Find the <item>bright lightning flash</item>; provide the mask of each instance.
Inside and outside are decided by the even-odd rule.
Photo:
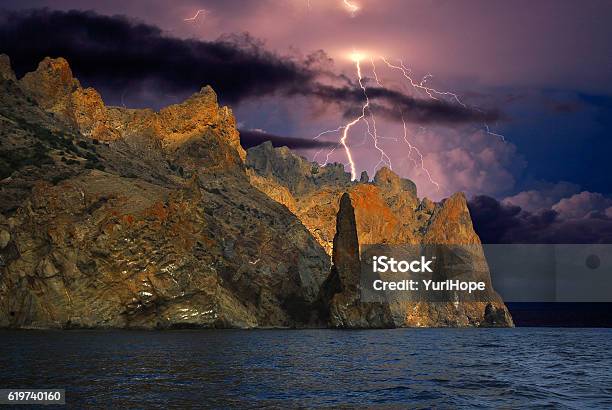
[[[345,7],[351,14],[353,17],[361,8],[361,7],[353,2],[352,2],[348,0],[343,0],[343,3]]]
[[[205,9],[199,9],[195,14],[195,15],[189,18],[185,18],[184,21],[191,22],[195,22],[201,14],[204,18],[208,13],[209,12]]]
[[[424,91],[431,99],[437,100],[441,97],[445,96],[453,99],[460,105],[465,108],[466,106],[459,98],[457,94],[446,91],[439,91],[425,85],[428,79],[434,77],[430,74],[428,74],[423,77],[419,83],[415,82],[410,74],[410,69],[407,68],[401,60],[399,60],[399,65],[390,63],[386,58],[381,56],[380,59],[390,68],[395,69],[401,72],[403,76],[407,79],[413,88]]]
[[[436,190],[439,191],[440,187],[439,183],[434,180],[433,179],[430,172],[424,165],[423,156],[419,149],[415,146],[411,144],[407,138],[407,126],[402,115],[403,130],[404,134],[403,137],[404,141],[408,144],[409,148],[408,158],[414,163],[415,167],[420,167],[421,171],[422,171],[426,174],[428,178],[430,183],[436,186]],[[411,155],[414,150],[419,157],[419,161],[412,157]]]
[[[376,121],[371,106],[367,90],[364,84],[361,66],[361,61],[369,57],[365,53],[354,51],[349,55],[349,59],[354,62],[359,85],[364,95],[365,101],[362,107],[361,114],[348,123],[333,130],[324,131],[313,138],[317,139],[325,134],[338,132],[342,131],[341,137],[339,141],[343,148],[350,167],[352,180],[357,179],[357,172],[354,160],[349,146],[347,142],[351,128],[361,121],[365,123],[368,135],[372,138],[375,148],[380,154],[380,161],[375,165],[374,170],[381,164],[386,164],[392,169],[391,159],[379,145],[379,138],[376,127]],[[330,155],[337,149],[333,148],[327,155],[325,165],[329,162]]]
[[[341,144],[350,165],[352,180],[357,179],[357,171],[350,148],[347,142],[351,128],[361,121],[365,123],[368,135],[372,138],[375,148],[380,154],[380,159],[374,168],[374,173],[380,164],[388,165],[392,170],[391,159],[379,145],[379,138],[383,138],[398,141],[398,138],[380,137],[377,132],[376,123],[362,74],[361,63],[366,57],[370,60],[374,80],[378,86],[383,87],[376,69],[375,59],[362,52],[353,51],[348,57],[355,65],[359,85],[365,98],[360,115],[349,122],[335,129],[321,132],[313,139],[317,139],[326,134],[341,132],[339,144],[328,152],[323,166],[328,164],[331,156]],[[428,81],[434,76],[427,73],[420,81],[414,79],[409,68],[405,66],[402,60],[397,60],[397,64],[391,62],[386,58],[380,55],[379,59],[385,63],[388,68],[398,71],[416,91],[422,92],[432,99],[454,102],[464,108],[477,109],[473,107],[469,107],[461,101],[458,94],[448,91],[440,91],[428,85]],[[403,132],[403,140],[409,147],[407,159],[413,162],[414,166],[426,175],[430,183],[434,185],[439,192],[440,184],[433,179],[429,170],[425,167],[423,156],[420,150],[409,141],[406,124],[402,114]],[[343,4],[353,17],[362,8],[350,0],[343,0]],[[490,130],[488,125],[484,123],[485,133],[501,138],[505,143],[505,137]],[[314,161],[322,149],[313,156]],[[417,155],[418,159],[413,156],[413,152]]]

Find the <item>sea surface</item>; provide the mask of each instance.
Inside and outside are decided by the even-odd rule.
[[[66,388],[66,405],[75,408],[122,408],[265,407],[416,407],[459,408],[464,407],[549,408],[612,408],[612,329],[575,329],[517,328],[513,329],[409,329],[350,331],[328,330],[253,330],[115,331],[0,331],[0,388]]]

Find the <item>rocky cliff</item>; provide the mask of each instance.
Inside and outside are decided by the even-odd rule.
[[[330,270],[329,258],[297,218],[284,206],[266,196],[249,183],[242,159],[244,155],[230,110],[218,106],[213,91],[207,86],[183,103],[157,112],[105,107],[95,91],[82,89],[64,60],[45,59],[35,72],[16,82],[6,57],[2,57],[0,85],[1,157],[0,278],[0,327],[128,327],[157,328],[180,327],[301,327],[311,322],[309,306],[318,296],[319,288]]]
[[[512,326],[512,319],[501,298],[493,291],[486,261],[479,238],[474,231],[465,196],[460,192],[437,204],[426,198],[419,200],[414,183],[397,175],[385,167],[378,170],[371,183],[364,173],[358,182],[352,181],[341,165],[333,164],[323,167],[298,156],[285,148],[274,148],[269,142],[247,150],[247,170],[253,184],[272,198],[286,205],[303,223],[327,253],[336,258],[339,251],[336,247],[342,215],[354,213],[355,233],[359,246],[384,244],[389,245],[417,244],[430,245],[458,245],[462,248],[461,263],[473,270],[472,279],[485,281],[490,292],[478,301],[455,303],[450,301],[409,303],[404,302],[391,305],[392,327],[481,326]],[[344,300],[343,314],[332,315],[330,325],[337,327],[369,327],[355,319],[372,307],[359,302],[359,273],[346,267],[331,270],[335,281],[329,282],[327,290],[334,289],[339,292],[336,298]],[[389,319],[379,311],[371,316],[370,327],[381,327]]]
[[[352,181],[341,165],[318,166],[283,148],[273,148],[269,142],[244,153],[231,111],[218,105],[214,91],[208,86],[181,103],[156,111],[107,107],[96,90],[82,87],[65,60],[46,58],[35,71],[17,80],[7,56],[0,55],[0,327],[38,328],[121,327],[156,328],[189,327],[368,327],[512,325],[502,300],[457,307],[427,304],[402,308],[390,321],[388,308],[367,306],[357,300],[354,265],[360,244],[480,242],[473,230],[464,197],[460,193],[439,204],[417,198],[415,185],[383,167],[370,183],[365,175],[360,182]],[[482,262],[485,256],[474,255],[473,263]],[[341,250],[351,248],[350,258]]]

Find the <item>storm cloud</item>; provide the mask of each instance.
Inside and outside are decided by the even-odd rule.
[[[24,11],[0,11],[0,52],[8,54],[18,75],[34,69],[39,61],[47,56],[67,58],[76,76],[85,84],[97,88],[113,103],[128,90],[140,90],[148,95],[148,100],[164,100],[163,96],[184,95],[196,91],[207,83],[215,89],[222,102],[233,104],[248,99],[271,95],[313,97],[328,103],[338,104],[346,116],[359,110],[364,98],[357,83],[341,75],[332,73],[317,64],[319,58],[324,58],[319,51],[301,59],[279,55],[266,49],[263,43],[248,34],[223,36],[213,41],[172,37],[155,26],[121,16],[108,16],[89,11],[36,9]],[[498,112],[483,112],[441,101],[414,98],[380,86],[368,90],[376,112],[396,120],[424,123],[462,123],[490,121],[500,118]],[[333,85],[319,81],[323,77],[332,80]]]
[[[403,119],[408,122],[427,124],[435,123],[446,124],[476,122],[480,123],[501,120],[501,114],[495,110],[487,111],[477,110],[437,99],[418,99],[394,90],[378,86],[367,88],[367,95],[371,101],[371,108],[377,114],[382,115],[389,119],[399,121]],[[364,97],[362,90],[357,83],[342,87],[313,84],[308,93],[327,101],[342,102],[350,105],[343,114],[348,118],[353,118],[361,113]]]
[[[338,143],[327,141],[275,135],[259,130],[240,130],[240,141],[243,148],[247,149],[261,144],[269,140],[275,148],[285,146],[292,149],[310,149],[330,147],[330,148],[338,145]]]
[[[527,244],[531,243],[540,244],[546,243],[561,244],[612,243],[612,218],[603,213],[592,213],[579,218],[571,218],[565,217],[554,209],[547,209],[536,212],[525,211],[519,206],[500,202],[494,198],[488,196],[480,195],[472,198],[468,203],[475,229],[483,243],[491,244],[498,243],[520,243]]]
[[[249,96],[269,94],[281,88],[288,88],[294,85],[312,81],[313,73],[295,63],[264,50],[258,42],[248,35],[222,38],[212,42],[168,37],[159,28],[120,16],[106,16],[84,11],[54,11],[44,9],[18,12],[3,12],[0,16],[0,50],[10,56],[15,70],[19,75],[33,69],[40,60],[46,56],[66,58],[77,76],[94,86],[98,84],[119,88],[123,88],[137,82],[154,80],[156,86],[167,92],[194,91],[209,83],[226,102],[236,102]]]

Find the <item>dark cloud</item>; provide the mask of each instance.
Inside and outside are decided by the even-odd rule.
[[[555,113],[559,113],[563,114],[574,113],[579,111],[582,109],[582,105],[581,105],[577,103],[568,102],[566,103],[551,103],[549,106],[550,110]]]
[[[0,11],[0,51],[10,56],[16,72],[20,75],[35,68],[38,62],[47,56],[66,58],[77,76],[86,84],[98,88],[111,103],[120,104],[118,97],[135,90],[148,95],[148,101],[157,100],[156,108],[169,97],[191,93],[208,84],[214,88],[224,103],[236,103],[245,99],[274,94],[289,96],[298,95],[318,98],[326,102],[338,104],[344,112],[355,112],[363,102],[363,94],[354,81],[323,68],[330,63],[324,52],[313,53],[302,60],[279,55],[267,50],[261,42],[247,34],[224,36],[214,41],[174,38],[165,34],[158,27],[121,16],[103,16],[90,11],[60,11],[39,9],[24,11]],[[376,112],[399,121],[403,113],[404,120],[422,123],[452,123],[494,121],[500,116],[495,112],[480,112],[442,101],[416,99],[395,91],[380,87],[375,87],[368,90]],[[333,85],[321,83],[322,78],[332,81]]]
[[[18,12],[3,12],[0,16],[0,50],[10,56],[16,71],[21,74],[36,67],[37,62],[46,56],[66,58],[77,75],[83,80],[95,86],[99,84],[116,89],[131,87],[136,83],[153,80],[156,87],[165,92],[195,91],[205,84],[211,84],[225,102],[235,102],[250,96],[269,94],[283,87],[289,87],[311,81],[314,74],[291,60],[285,59],[263,49],[262,45],[247,35],[221,38],[211,42],[168,37],[157,27],[137,22],[121,16],[102,16],[93,12],[73,11],[64,12],[44,9]]]
[[[367,95],[372,101],[371,108],[376,114],[383,115],[388,118],[399,121],[403,118],[406,122],[425,123],[439,123],[494,122],[501,119],[500,113],[496,111],[481,111],[439,100],[429,99],[417,99],[397,91],[381,87],[367,87]],[[309,92],[327,101],[351,103],[349,108],[345,111],[345,116],[353,118],[361,112],[363,105],[364,97],[363,92],[358,84],[353,84],[349,87],[339,87],[316,84]]]
[[[274,147],[278,147],[285,146],[292,149],[311,149],[337,146],[337,143],[333,142],[315,140],[292,137],[280,136],[257,130],[240,130],[240,139],[242,147],[246,149],[259,145],[264,142],[271,141]]]
[[[501,203],[495,199],[487,196],[476,196],[469,201],[469,207],[475,229],[483,243],[546,243],[567,244],[612,243],[612,219],[601,213],[592,213],[582,218],[563,219],[555,210],[549,209],[534,213],[526,211],[515,205]]]

